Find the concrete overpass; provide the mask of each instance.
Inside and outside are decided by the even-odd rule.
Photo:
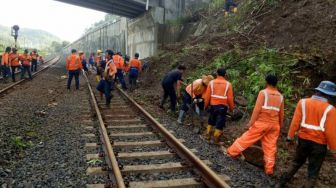
[[[137,17],[142,14],[147,10],[145,9],[150,7],[154,1],[146,0],[55,0],[62,2],[79,6],[97,10],[100,11],[125,17],[129,18],[133,18]],[[157,6],[157,2],[161,2],[163,0],[155,0]],[[146,7],[146,6],[148,2],[148,7]]]

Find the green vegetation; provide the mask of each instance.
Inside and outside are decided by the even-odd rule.
[[[88,160],[87,164],[95,165],[100,164],[103,162],[102,160],[98,159],[93,159],[89,161]]]
[[[11,143],[13,147],[19,150],[22,150],[33,146],[33,143],[31,141],[27,141],[22,138],[23,137],[17,136],[16,137],[12,137],[11,139]]]
[[[264,79],[266,75],[270,73],[278,76],[279,80],[278,86],[286,99],[286,105],[290,108],[294,108],[295,104],[292,96],[296,93],[302,94],[302,90],[294,86],[292,71],[293,67],[298,63],[298,59],[294,56],[287,54],[285,54],[273,49],[259,49],[261,50],[254,51],[244,55],[240,50],[230,51],[218,56],[212,63],[205,67],[201,66],[191,75],[189,79],[196,79],[200,75],[213,73],[217,68],[222,67],[226,68],[229,81],[233,84],[235,93],[244,96],[248,101],[248,109],[252,109],[259,91],[265,87],[265,83]]]
[[[42,30],[30,29],[26,28],[22,28],[19,30],[18,45],[22,48],[28,48],[33,49],[31,48],[36,48],[40,50],[44,50],[44,49],[49,47],[53,41],[60,42],[61,42],[61,39],[55,36],[54,35]],[[5,46],[14,46],[14,38],[10,35],[12,30],[8,27],[2,26],[0,24],[0,47],[2,51]]]

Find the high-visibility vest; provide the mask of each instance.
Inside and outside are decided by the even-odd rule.
[[[67,66],[68,70],[77,70],[81,68],[81,63],[78,56],[76,55],[70,55],[68,58],[68,64]]]
[[[5,52],[4,52],[2,56],[1,63],[1,65],[8,65],[9,63],[9,53]]]
[[[113,55],[113,61],[117,69],[122,69],[123,68],[122,61],[122,57],[118,55]]]
[[[325,124],[327,117],[328,113],[334,108],[332,105],[328,105],[324,111],[323,115],[320,121],[320,124],[318,125],[307,124],[306,121],[306,99],[302,99],[301,103],[302,111],[302,116],[301,127],[303,127],[311,130],[320,131],[324,132],[325,130]]]
[[[222,99],[226,100],[227,98],[227,94],[230,84],[230,83],[224,80],[222,81],[216,81],[216,83],[215,80],[214,80],[210,82],[211,93],[211,97],[213,98]],[[221,90],[214,91],[216,90],[214,88],[219,86],[220,87],[224,87],[219,85],[223,85],[221,84],[225,84],[224,94],[223,92],[223,94],[217,93],[219,91],[223,91]]]
[[[280,94],[279,96],[275,96],[277,97],[274,99],[279,101],[279,104],[275,106],[273,106],[269,105],[269,100],[270,96],[268,95],[270,95],[266,90],[262,90],[262,91],[264,94],[264,103],[262,107],[262,109],[268,110],[272,110],[275,111],[280,112],[280,110],[283,100],[283,96]]]

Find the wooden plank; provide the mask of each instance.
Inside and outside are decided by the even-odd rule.
[[[167,158],[175,156],[175,153],[171,153],[170,151],[153,151],[151,152],[126,152],[118,153],[117,158],[122,159],[158,159]],[[197,152],[197,150],[193,149],[190,150],[193,152]]]
[[[124,129],[139,128],[146,128],[149,126],[142,124],[138,124],[140,125],[128,125],[114,126],[108,126],[107,129]]]
[[[115,137],[132,137],[145,136],[149,136],[156,135],[152,132],[141,132],[139,133],[111,133],[110,136]]]
[[[122,172],[126,174],[135,173],[147,173],[164,172],[173,172],[182,170],[188,168],[188,166],[184,165],[180,164],[182,163],[176,163],[170,162],[168,163],[159,164],[141,165],[130,165],[124,166],[123,165]]]
[[[152,187],[159,188],[202,188],[203,186],[204,185],[200,182],[199,182],[192,178],[185,178],[183,179],[177,179],[163,180],[153,181],[135,182],[130,182],[129,187],[132,188],[154,188]]]
[[[111,119],[105,120],[105,123],[110,124],[123,124],[121,125],[128,124],[141,124],[143,121],[140,119],[136,118],[134,119]]]
[[[91,126],[87,126],[83,128],[86,130],[93,130],[95,128]]]
[[[99,154],[86,154],[86,160],[89,161],[95,159],[99,159],[102,157],[99,157]]]
[[[95,134],[82,134],[83,137],[95,137]]]
[[[113,147],[118,148],[122,147],[125,148],[132,148],[139,147],[144,146],[142,147],[149,146],[160,146],[165,145],[165,143],[160,141],[161,140],[156,140],[152,141],[144,141],[138,142],[140,141],[132,142],[114,142]]]
[[[87,143],[86,142],[85,147],[89,149],[94,149],[98,148],[99,145],[96,143]]]
[[[114,142],[113,146],[116,148],[122,148],[120,147],[127,148],[131,148],[142,147],[146,147],[161,146],[166,144],[167,143],[160,141],[162,140],[153,140],[151,141],[145,141],[125,142]],[[183,139],[179,139],[180,142],[185,142],[185,140]]]
[[[88,168],[87,169],[86,174],[89,175],[107,175],[107,171],[105,171],[101,168],[103,167],[90,167]]]
[[[86,188],[105,188],[105,184],[88,184],[87,183]]]
[[[109,118],[125,118],[136,117],[136,115],[130,114],[108,114],[104,115],[104,117]]]
[[[148,159],[152,158],[159,159],[171,157],[173,157],[175,154],[168,151],[157,151],[155,152],[140,152],[122,153],[118,153],[117,158],[122,159]]]

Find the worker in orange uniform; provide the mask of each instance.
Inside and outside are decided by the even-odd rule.
[[[139,75],[141,71],[141,61],[139,59],[139,53],[135,53],[134,59],[131,60],[129,64],[129,78],[130,90],[133,91],[136,87],[137,80]]]
[[[82,65],[83,69],[86,73],[88,72],[87,63],[86,59],[85,54],[83,51],[79,51],[79,55],[80,61]]]
[[[278,91],[276,87],[278,80],[276,76],[271,74],[266,76],[266,89],[260,91],[253,112],[252,116],[248,124],[249,129],[240,137],[227,149],[227,153],[232,157],[235,157],[239,155],[246,149],[252,145],[259,140],[261,140],[264,154],[264,170],[267,175],[272,175],[275,163],[277,147],[276,145],[280,133],[280,129],[283,125],[284,115],[284,99],[280,92]]]
[[[330,104],[331,97],[336,97],[336,84],[329,81],[322,81],[316,89],[315,87],[316,93],[310,98],[301,99],[298,103],[289,129],[287,140],[289,144],[293,142],[296,134],[298,135],[298,145],[296,149],[296,153],[291,165],[285,173],[281,176],[279,184],[275,187],[286,187],[286,185],[291,179],[302,165],[305,164],[308,158],[308,179],[304,182],[304,187],[309,188],[315,187],[322,164],[327,153],[327,147],[336,159],[336,108]]]
[[[210,81],[214,79],[215,78],[211,75],[205,76],[207,75],[203,75],[201,79],[196,79],[198,80],[193,81],[193,83],[188,85],[182,94],[183,99],[183,103],[179,112],[179,114],[177,122],[180,124],[182,124],[185,115],[189,109],[189,107],[192,103],[196,104],[200,111],[204,110],[204,98],[203,98],[206,92],[207,87]]]
[[[102,59],[101,50],[97,50],[96,56],[95,57],[94,64],[96,68],[96,80],[99,82],[101,80],[101,76],[103,71],[101,68],[101,64],[100,66]]]
[[[106,101],[106,105],[109,106],[112,98],[111,91],[113,89],[114,81],[117,71],[117,68],[113,60],[113,54],[114,54],[112,50],[107,50],[106,53],[106,61],[107,61],[104,73],[105,84],[104,91]]]
[[[117,72],[116,76],[118,80],[122,86],[123,89],[127,89],[126,84],[124,78],[124,61],[123,57],[122,57],[120,52],[119,52],[114,55],[113,56],[113,61],[117,68]]]
[[[21,79],[24,79],[25,75],[26,71],[27,72],[30,80],[32,80],[31,69],[30,71],[31,65],[31,63],[32,59],[30,55],[29,54],[27,49],[25,49],[23,54],[19,56],[21,57],[19,58],[22,64],[21,77]]]
[[[219,144],[220,137],[222,136],[226,121],[226,117],[228,110],[233,111],[234,107],[234,99],[232,86],[230,82],[225,79],[226,71],[224,68],[219,68],[217,71],[217,78],[209,82],[205,95],[205,108],[207,109],[210,103],[210,116],[209,116],[207,129],[205,135],[205,139],[210,140],[213,129],[215,126],[214,134],[213,132],[214,140],[214,144]]]
[[[38,56],[37,50],[33,50],[31,54],[31,60],[32,58],[31,65],[31,72],[36,72],[37,70],[37,63],[39,55]]]
[[[19,53],[18,55],[17,50],[18,49],[14,48],[13,47],[12,52],[9,56],[9,63],[11,68],[12,80],[14,83],[16,80],[15,75],[16,69],[18,69],[21,65],[19,61]]]
[[[3,80],[6,84],[7,80],[7,77],[10,76],[11,72],[10,73],[9,55],[11,51],[11,47],[6,47],[5,51],[2,55],[1,63]]]
[[[77,54],[77,50],[73,49],[72,49],[71,53],[73,53],[67,57],[66,62],[66,68],[68,71],[68,76],[69,74],[67,85],[67,89],[70,90],[70,88],[73,77],[75,77],[76,90],[80,89],[79,88],[79,76],[82,69],[82,64],[81,64],[79,56]]]

